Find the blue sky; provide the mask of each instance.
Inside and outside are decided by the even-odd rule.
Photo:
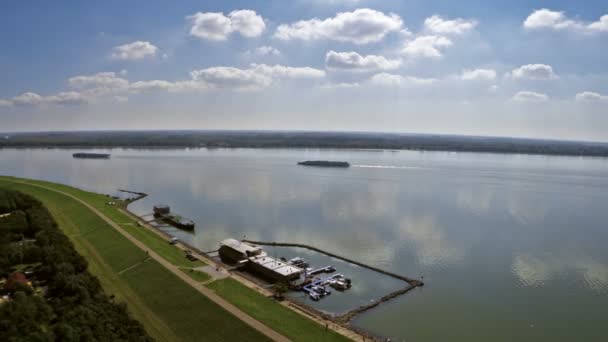
[[[338,0],[200,1],[147,1],[38,1],[2,2],[0,14],[0,131],[96,129],[280,129],[413,132],[511,136],[608,141],[608,3],[604,1],[530,1],[490,2],[477,0],[449,1]]]

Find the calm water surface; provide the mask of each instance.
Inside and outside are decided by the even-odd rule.
[[[195,235],[171,229],[173,233],[205,250],[215,249],[220,241],[228,237],[307,243],[411,277],[423,276],[427,286],[407,294],[356,319],[356,325],[397,341],[514,341],[605,341],[608,337],[608,159],[431,152],[243,149],[191,150],[112,150],[112,160],[72,160],[72,150],[0,150],[0,174],[48,180],[115,195],[117,187],[146,192],[151,196],[129,207],[137,214],[147,214],[155,203],[167,203],[177,212],[197,221]],[[320,266],[332,262],[342,273],[353,275],[354,287],[351,292],[318,303],[320,309],[338,313],[366,302],[399,285],[356,268],[312,255],[303,255]],[[309,159],[347,160],[354,166],[348,169],[326,169],[297,166],[295,162]],[[271,251],[277,255],[290,256],[304,253],[286,249]]]

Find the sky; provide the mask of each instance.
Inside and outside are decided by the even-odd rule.
[[[108,0],[102,1],[3,1],[0,5],[0,131],[207,129],[365,131],[431,133],[608,141],[608,4],[605,0],[571,1],[483,1],[309,0],[223,1]]]

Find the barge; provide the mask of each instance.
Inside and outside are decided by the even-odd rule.
[[[100,153],[73,153],[73,158],[80,159],[110,159],[110,154]]]
[[[194,230],[195,226],[194,221],[175,214],[172,214],[169,205],[160,204],[153,207],[153,214],[156,219],[159,219],[177,228],[188,230]]]
[[[328,167],[347,168],[351,166],[348,162],[340,161],[328,161],[318,160],[314,160],[312,161],[306,161],[298,162],[298,165],[307,166]]]

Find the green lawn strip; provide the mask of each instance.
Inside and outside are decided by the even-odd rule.
[[[252,341],[266,340],[266,337],[228,313],[153,260],[140,263],[146,258],[145,253],[131,243],[82,204],[66,196],[33,186],[16,183],[2,185],[31,194],[41,200],[49,209],[63,230],[69,232],[79,231],[78,227],[85,223],[92,232],[86,234],[71,237],[78,251],[90,262],[90,271],[98,277],[107,293],[116,295],[117,299],[125,301],[133,314],[146,328],[152,336],[160,340],[227,340]],[[116,272],[127,269],[121,276]],[[128,268],[136,263],[138,267]]]
[[[172,341],[178,338],[163,320],[150,310],[146,302],[125,283],[119,279],[117,273],[98,252],[95,246],[81,236],[70,237],[77,251],[88,261],[89,271],[98,278],[107,295],[114,295],[117,300],[127,303],[129,310],[136,319],[140,321],[151,336],[160,341]],[[65,196],[46,190],[31,186],[15,183],[3,182],[0,186],[7,187],[27,193],[41,200],[49,210],[63,232],[73,232],[78,231],[78,227],[72,219],[74,210],[78,210],[76,201],[67,201]],[[57,196],[61,196],[61,200],[57,201]],[[109,230],[109,226],[102,228]]]
[[[211,279],[211,276],[204,272],[195,270],[191,268],[186,268],[180,267],[181,270],[195,280],[199,282],[203,282],[207,281]]]
[[[40,185],[68,193],[77,197],[85,201],[100,211],[109,218],[126,230],[132,235],[145,244],[158,254],[162,256],[168,261],[177,266],[182,267],[198,267],[206,264],[202,261],[191,261],[186,258],[184,252],[178,248],[167,243],[167,241],[157,234],[144,227],[139,227],[135,224],[136,220],[131,216],[123,212],[116,207],[107,204],[111,199],[104,195],[90,192],[64,185],[44,181],[20,179],[16,178],[0,176],[0,180],[4,179],[8,181],[13,180],[25,181],[29,183]],[[76,232],[69,232],[68,234],[86,233],[86,231],[78,231]]]
[[[269,326],[273,327],[276,331],[286,336],[295,341],[350,341],[347,338],[331,330],[326,331],[324,327],[313,321],[285,307],[271,299],[264,296],[233,279],[229,278],[225,278],[211,283],[206,286],[213,290],[221,296],[253,317]]]

